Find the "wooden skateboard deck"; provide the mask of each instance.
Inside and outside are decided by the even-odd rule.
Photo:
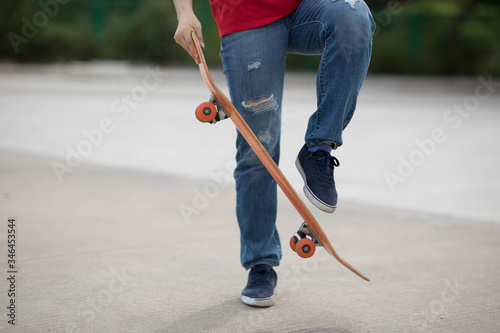
[[[209,102],[202,103],[196,110],[196,117],[203,122],[214,122],[229,117],[279,186],[303,219],[304,222],[299,229],[291,239],[290,244],[293,250],[297,252],[300,256],[306,258],[312,256],[315,250],[315,246],[321,246],[338,261],[354,273],[366,281],[371,281],[360,272],[340,257],[328,239],[321,227],[307,207],[263,146],[256,136],[230,101],[218,87],[212,78],[207,65],[198,39],[193,30],[192,37],[200,60],[199,67],[202,77],[212,96]]]

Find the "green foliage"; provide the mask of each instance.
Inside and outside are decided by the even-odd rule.
[[[4,0],[0,14],[0,33],[3,37],[0,46],[0,58],[20,61],[37,62],[42,62],[68,60],[86,60],[91,59],[94,53],[93,49],[91,25],[86,16],[77,12],[69,21],[58,20],[64,5],[51,6],[48,12],[41,7],[39,3],[29,0]]]
[[[168,15],[174,13],[174,7],[170,1],[144,1],[128,15],[119,12],[110,14],[107,18],[107,25],[99,44],[101,45],[100,52],[102,57],[118,59],[126,59],[136,61],[144,61],[163,62],[169,59],[175,59],[182,58],[184,51],[173,43],[173,36],[176,29],[177,23],[175,16]]]
[[[425,74],[444,75],[465,75],[488,74],[500,75],[500,6],[497,2],[486,0],[463,1],[423,1],[401,5],[398,11],[388,16],[380,16],[376,13],[387,13],[387,7],[371,8],[377,22],[377,17],[381,17],[378,23],[379,31],[374,39],[372,60],[370,71],[380,73]]]
[[[2,0],[0,11],[0,59],[35,62],[83,60],[102,58],[166,64],[192,64],[192,58],[172,39],[177,25],[175,10],[171,0]],[[500,4],[498,0],[372,0],[367,2],[371,7],[377,26],[377,31],[374,38],[372,59],[370,71],[376,73],[457,75],[500,74]],[[205,56],[212,65],[220,65],[218,54],[220,41],[216,25],[211,16],[208,0],[194,1],[196,12],[203,26],[206,47]],[[315,70],[319,58],[293,55],[288,58],[288,67]]]

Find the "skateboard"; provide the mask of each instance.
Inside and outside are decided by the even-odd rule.
[[[195,116],[199,121],[214,124],[226,118],[230,118],[250,146],[268,171],[300,215],[304,221],[294,235],[290,238],[290,248],[303,258],[309,258],[314,255],[316,247],[322,247],[339,262],[354,273],[366,281],[370,281],[368,278],[340,257],[317,221],[271,157],[237,110],[216,84],[211,76],[198,39],[193,30],[192,36],[200,61],[198,65],[203,79],[211,94],[209,101],[200,104],[195,111]]]

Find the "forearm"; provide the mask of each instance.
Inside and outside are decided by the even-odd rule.
[[[173,0],[173,2],[177,15],[177,19],[179,20],[181,16],[186,15],[184,14],[194,15],[193,9],[192,0]]]

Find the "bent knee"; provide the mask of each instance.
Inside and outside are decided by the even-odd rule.
[[[375,23],[368,7],[363,0],[333,0],[331,10],[328,14],[332,19],[330,22],[331,26],[331,31],[333,31],[341,37],[352,39],[359,35],[372,36],[375,29]]]

